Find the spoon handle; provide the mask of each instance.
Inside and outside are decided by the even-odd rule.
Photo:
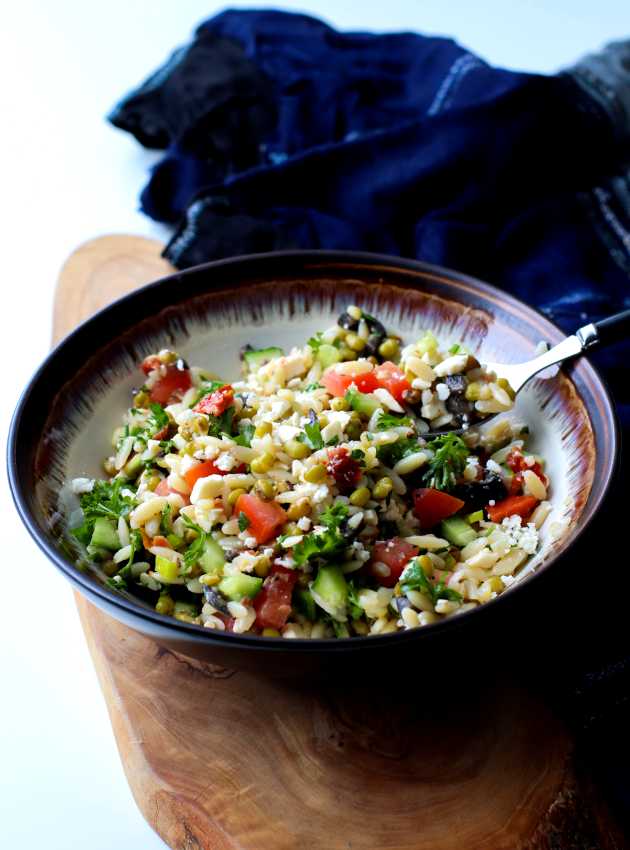
[[[572,335],[567,337],[557,345],[532,360],[519,364],[502,365],[494,364],[487,364],[491,369],[509,380],[512,389],[516,392],[536,374],[549,366],[568,360],[597,345],[607,345],[630,337],[630,310],[626,310],[595,323],[588,324],[580,328]]]
[[[595,323],[591,326],[586,326],[578,331],[578,335],[588,328],[593,327],[595,331],[595,338],[589,345],[588,341],[585,345],[586,349],[595,343],[605,345],[610,344],[630,338],[630,308],[607,318],[601,320]]]

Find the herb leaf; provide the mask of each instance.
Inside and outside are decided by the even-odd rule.
[[[346,539],[340,530],[340,526],[347,517],[349,509],[343,502],[337,502],[325,510],[319,518],[320,523],[326,527],[325,531],[318,533],[312,533],[304,536],[301,542],[293,548],[293,557],[297,565],[304,565],[311,559],[317,557],[328,559],[339,554],[348,544]]]
[[[160,523],[160,531],[162,535],[167,536],[171,532],[172,528],[171,512],[172,510],[171,505],[167,503],[164,507],[161,514]]]
[[[162,406],[157,403],[151,403],[150,405],[151,415],[148,417],[147,424],[151,434],[157,433],[169,424],[169,417]]]
[[[311,421],[304,426],[304,434],[298,435],[298,440],[305,443],[313,452],[324,447],[324,443],[319,423],[314,413],[311,416]]]
[[[251,441],[254,435],[255,427],[252,423],[239,423],[239,434],[234,438],[235,444],[247,447],[251,447]]]
[[[307,342],[308,346],[314,351],[317,352],[319,348],[323,343],[323,339],[322,338],[323,334],[321,331],[316,333],[313,337],[309,338]]]
[[[402,416],[396,416],[391,414],[383,413],[377,420],[376,431],[381,431],[396,427],[409,427],[413,424],[410,418]]]
[[[97,518],[104,517],[117,520],[121,516],[127,516],[137,503],[135,496],[123,495],[121,491],[132,489],[122,478],[116,478],[111,481],[95,480],[92,490],[81,495],[80,504],[85,518],[81,525],[71,530],[73,536],[85,545],[89,544],[94,529],[94,525]]]
[[[423,476],[423,480],[428,486],[447,491],[455,485],[457,477],[463,473],[469,453],[469,449],[461,438],[452,433],[437,437],[427,443],[427,447],[434,451],[434,455],[429,462],[427,470]]]
[[[219,437],[221,434],[225,434],[231,437],[232,425],[235,410],[233,406],[229,406],[221,416],[208,415],[209,423],[209,428],[208,432],[209,436]]]
[[[434,605],[440,599],[461,602],[463,597],[456,591],[447,587],[445,581],[442,579],[436,584],[430,581],[419,562],[419,558],[414,558],[406,568],[404,577],[401,583],[401,587],[404,593],[410,590],[416,590],[428,596]]]
[[[238,517],[238,527],[241,532],[245,531],[250,525],[250,521],[246,514],[242,510]]]
[[[182,514],[182,518],[187,527],[197,532],[198,536],[190,545],[183,554],[184,562],[186,570],[189,571],[197,562],[203,553],[207,537],[207,533],[199,526],[187,517],[186,515]]]
[[[347,599],[350,616],[353,620],[359,619],[364,615],[364,610],[359,601],[358,592],[353,580],[347,580],[348,591],[348,595]]]
[[[403,438],[398,439],[396,442],[380,447],[377,451],[377,457],[385,466],[393,467],[398,461],[407,456],[416,452],[420,451],[422,447],[416,438]]]

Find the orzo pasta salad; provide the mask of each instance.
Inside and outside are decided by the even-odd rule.
[[[512,408],[513,390],[490,373],[459,343],[443,346],[430,331],[408,345],[359,308],[351,305],[333,326],[286,353],[277,347],[242,349],[242,379],[229,383],[165,349],[143,361],[144,381],[114,433],[103,479],[75,478],[70,484],[80,503],[79,524],[71,532],[81,551],[78,566],[93,569],[113,588],[138,596],[160,613],[215,630],[289,638],[316,638],[382,634],[423,626],[470,609],[499,595],[539,547],[538,531],[550,509],[543,459],[527,451],[528,428],[506,417],[481,430],[474,426],[486,416]]]

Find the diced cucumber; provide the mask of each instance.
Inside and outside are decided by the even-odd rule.
[[[199,564],[206,574],[215,575],[221,575],[225,561],[225,556],[223,548],[217,543],[211,535],[207,535],[204,546],[204,550],[199,560]]]
[[[237,574],[239,575],[228,576],[222,579],[218,585],[218,589],[224,596],[233,601],[240,601],[244,598],[254,598],[260,590],[264,579],[244,574]]]
[[[177,615],[183,615],[187,617],[197,617],[199,612],[196,604],[179,600],[174,602],[173,616],[177,617]]]
[[[90,542],[90,545],[96,548],[104,548],[113,551],[120,549],[120,540],[113,521],[103,517],[98,517],[95,521],[93,532]]]
[[[442,521],[440,528],[440,536],[444,538],[454,545],[461,548],[469,543],[477,537],[477,533],[462,517],[451,517]]]
[[[354,389],[348,389],[344,397],[353,410],[366,417],[369,418],[379,409],[383,409],[383,406],[375,396],[371,394],[366,394]]]
[[[262,349],[245,351],[243,355],[246,364],[250,371],[254,371],[275,358],[281,357],[284,353],[282,349],[278,347],[273,346]]]
[[[177,549],[181,546],[184,541],[183,538],[173,533],[167,534],[167,537],[169,544],[173,549]]]
[[[156,562],[155,567],[160,579],[161,579],[166,583],[172,583],[176,581],[178,577],[178,563],[171,561],[164,557],[158,555],[156,558]]]
[[[339,566],[329,565],[320,568],[315,581],[311,583],[310,588],[312,596],[316,603],[334,619],[340,622],[347,622],[347,613],[348,587],[344,576]]]
[[[434,334],[430,331],[426,331],[418,341],[417,346],[417,350],[420,356],[422,356],[427,353],[436,351],[438,348],[438,341]]]
[[[316,359],[325,369],[341,360],[341,352],[334,346],[323,342],[319,347],[317,352]]]
[[[315,602],[311,593],[307,588],[300,588],[295,589],[295,601],[298,609],[309,621],[314,622],[317,616]]]
[[[144,468],[144,463],[141,458],[141,454],[137,454],[127,462],[123,469],[125,475],[134,480]]]
[[[484,513],[483,510],[478,510],[468,514],[465,518],[466,522],[470,524],[483,521],[484,517]]]

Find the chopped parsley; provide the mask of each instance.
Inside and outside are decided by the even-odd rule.
[[[403,458],[409,455],[420,451],[422,447],[416,438],[399,438],[396,442],[379,447],[377,451],[377,456],[380,461],[388,467],[392,467]]]
[[[241,532],[245,531],[250,525],[250,521],[246,514],[242,510],[238,517],[238,527]]]
[[[323,343],[323,334],[321,331],[316,333],[313,337],[309,338],[307,342],[308,346],[314,351],[317,352]]]
[[[455,343],[448,349],[448,353],[452,355],[456,354],[460,352],[461,346],[459,343]]]
[[[131,549],[128,561],[123,569],[129,570],[137,553],[143,548],[143,542],[141,532],[136,529],[131,531],[130,536],[130,543]]]
[[[242,446],[251,447],[251,441],[254,435],[255,427],[252,423],[243,422],[239,422],[238,431],[239,431],[238,435],[234,438],[235,443]]]
[[[220,416],[208,415],[209,425],[208,436],[219,437],[223,434],[231,437],[233,419],[235,410],[233,406],[229,406]]]
[[[310,384],[305,387],[305,391],[311,391],[324,387],[320,383],[316,382]]]
[[[169,425],[169,417],[162,405],[155,403],[151,403],[150,406],[151,413],[147,420],[147,427],[153,435]]]
[[[349,612],[351,619],[355,620],[359,619],[363,616],[364,610],[359,601],[358,591],[352,579],[347,581],[348,593],[347,599]]]
[[[434,455],[428,463],[428,467],[423,476],[423,481],[429,486],[446,492],[454,486],[458,477],[463,473],[469,453],[469,449],[461,438],[455,434],[449,433],[435,438],[427,443],[427,447],[433,451]]]
[[[304,425],[304,433],[299,435],[297,439],[302,442],[304,442],[313,452],[324,447],[324,443],[319,423],[316,418],[312,417],[311,422]]]
[[[376,431],[382,431],[397,427],[408,427],[412,426],[412,422],[410,418],[402,416],[396,416],[391,414],[383,413],[377,420],[376,427]]]
[[[204,552],[207,534],[202,528],[191,520],[185,514],[181,514],[182,518],[186,526],[196,532],[198,536],[185,551],[183,555],[186,571],[189,571],[198,561]]]
[[[99,480],[95,480],[92,490],[81,495],[80,502],[84,517],[83,523],[71,531],[73,536],[85,545],[89,544],[94,529],[94,525],[97,518],[102,517],[115,520],[122,516],[127,516],[136,505],[135,495],[123,495],[122,490],[130,490],[129,484],[121,478],[116,478],[111,482]]]
[[[434,605],[440,599],[445,599],[451,601],[461,602],[463,598],[457,591],[447,587],[445,581],[442,579],[436,584],[430,581],[419,562],[415,557],[405,569],[405,573],[401,583],[402,591],[406,592],[410,590],[416,590],[428,596]]]
[[[347,540],[340,530],[340,526],[348,516],[348,508],[343,502],[336,502],[322,513],[319,518],[319,522],[327,528],[322,532],[305,535],[300,543],[293,548],[293,558],[298,566],[302,566],[312,559],[317,558],[329,559],[338,555],[347,545]]]
[[[172,521],[171,516],[172,510],[171,506],[168,502],[164,507],[161,514],[160,523],[160,531],[163,536],[167,536],[171,532],[172,528]]]

